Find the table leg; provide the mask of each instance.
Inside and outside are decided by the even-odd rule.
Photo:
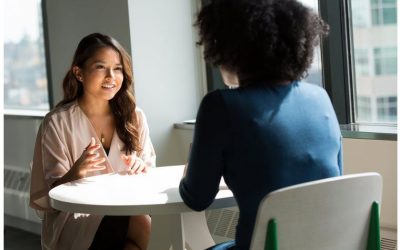
[[[205,213],[204,211],[200,212],[187,212],[182,214],[184,233],[184,237],[186,242],[188,246],[191,250],[203,250],[215,244],[215,243],[210,233],[207,223]]]
[[[183,223],[181,214],[165,214],[161,215],[151,215],[152,222],[152,226],[149,245],[148,250],[184,250],[184,244]]]

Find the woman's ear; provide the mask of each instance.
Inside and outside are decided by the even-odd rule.
[[[78,81],[83,82],[83,77],[81,69],[77,66],[75,66],[72,68],[72,72]]]
[[[223,80],[226,86],[227,86],[230,88],[235,88],[239,86],[239,82],[237,74],[228,70],[223,66],[219,66],[219,69]]]

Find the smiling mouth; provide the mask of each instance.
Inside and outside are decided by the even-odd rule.
[[[101,88],[102,87],[103,88],[110,89],[115,87],[115,85],[113,84],[102,84]]]

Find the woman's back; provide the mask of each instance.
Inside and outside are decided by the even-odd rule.
[[[204,192],[200,190],[193,197],[193,206],[198,206],[199,210],[210,200],[213,193],[217,192],[217,186],[215,180],[222,176],[234,194],[240,210],[240,217],[237,229],[236,245],[242,249],[248,248],[259,202],[267,193],[282,187],[308,181],[335,176],[341,174],[341,136],[336,116],[326,92],[321,88],[310,84],[298,82],[287,85],[282,85],[271,87],[260,86],[244,87],[232,90],[223,90],[210,93],[204,98],[198,113],[191,157],[189,162],[188,177],[189,181],[184,182],[182,190],[193,189],[202,179],[208,187]],[[192,194],[183,192],[184,199],[190,203]]]
[[[196,25],[199,29],[199,44],[204,46],[204,57],[207,62],[220,69],[225,85],[240,88],[212,92],[205,96],[198,111],[191,153],[186,175],[181,181],[180,192],[183,199],[188,206],[196,210],[203,210],[211,204],[218,191],[218,185],[222,176],[235,195],[240,211],[240,215],[236,239],[236,249],[248,249],[259,202],[269,192],[285,186],[341,174],[341,135],[337,119],[329,98],[323,88],[298,81],[306,77],[313,60],[314,51],[320,40],[328,34],[329,26],[311,9],[296,0],[213,0],[203,6],[197,17]]]

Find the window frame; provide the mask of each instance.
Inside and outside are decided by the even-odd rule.
[[[44,48],[45,67],[46,71],[47,83],[47,94],[48,98],[49,110],[39,110],[33,109],[28,107],[19,109],[6,108],[4,104],[4,116],[6,117],[10,116],[11,117],[15,116],[32,117],[44,117],[49,111],[53,109],[54,105],[53,94],[52,96],[53,91],[51,73],[51,68],[49,52],[48,24],[46,12],[47,13],[45,1],[41,0],[40,3],[42,19],[43,38]]]
[[[322,55],[324,87],[330,97],[341,127],[343,136],[349,138],[383,140],[392,140],[397,141],[397,124],[384,123],[378,124],[373,124],[356,122],[355,118],[356,112],[355,106],[357,102],[355,90],[355,81],[354,52],[352,46],[353,42],[351,17],[351,0],[319,0],[319,11],[321,16],[330,26],[330,35],[322,41]]]
[[[49,46],[50,42],[49,41],[48,24],[47,11],[46,2],[45,0],[41,0],[42,16],[43,24],[42,22],[43,28],[43,32],[44,48],[46,64],[47,80],[48,84],[47,89],[48,92],[49,110],[51,110],[55,107],[54,101],[53,90],[52,73],[50,59],[50,50]]]
[[[355,100],[354,83],[355,76],[350,66],[354,64],[354,56],[351,48],[352,40],[352,28],[350,24],[351,16],[350,1],[346,0],[320,0],[319,5],[321,17],[330,25],[330,35],[322,41],[322,54],[324,87],[330,97],[336,112],[340,124],[350,124],[355,122],[355,108],[353,104]]]

